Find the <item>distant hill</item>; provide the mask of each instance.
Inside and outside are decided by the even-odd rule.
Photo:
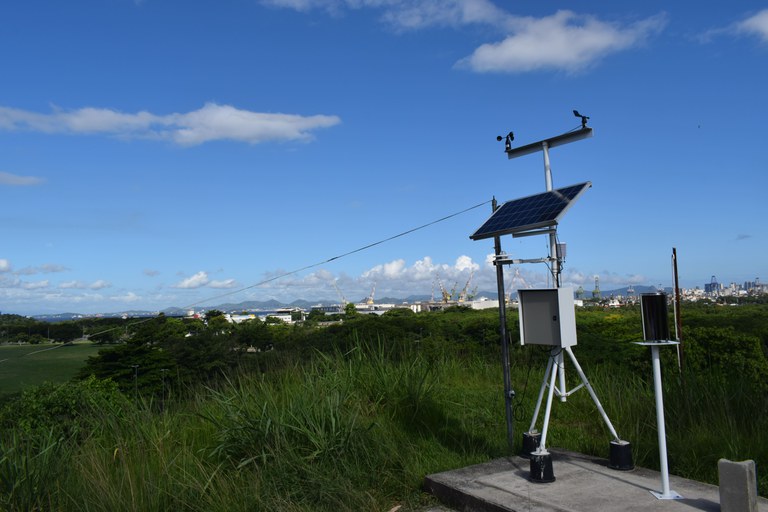
[[[268,311],[288,307],[307,309],[319,304],[326,305],[338,304],[338,300],[327,299],[314,301],[298,299],[286,304],[272,299],[265,301],[245,301],[238,303],[226,303],[215,306],[200,308],[195,308],[197,311],[215,309],[228,313],[233,313],[245,311]],[[57,322],[87,318],[114,318],[127,317],[134,318],[151,317],[162,313],[168,316],[185,316],[188,310],[176,307],[170,307],[161,311],[131,310],[109,313],[93,314],[67,313],[36,315],[31,318],[42,321]],[[374,301],[378,304],[393,304],[426,302],[432,300],[430,295],[411,295],[404,298],[383,297]],[[629,296],[628,287],[601,291],[602,298]],[[657,288],[653,286],[634,286],[634,295],[657,292]],[[475,294],[475,299],[486,298],[495,301],[498,297],[497,292],[482,291]],[[592,298],[592,289],[584,289],[584,298]],[[668,287],[663,290],[670,295],[673,291],[672,287]],[[516,298],[517,293],[513,290],[512,297]]]

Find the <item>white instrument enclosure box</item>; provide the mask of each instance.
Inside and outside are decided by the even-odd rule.
[[[558,347],[567,347],[577,345],[577,340],[575,318],[575,307],[573,289],[569,287],[562,288],[538,289],[518,289],[519,309],[520,339],[521,345],[531,344]]]

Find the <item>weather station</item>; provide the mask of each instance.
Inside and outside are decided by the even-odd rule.
[[[505,142],[505,153],[509,160],[542,151],[544,160],[545,192],[509,201],[499,206],[494,197],[492,214],[469,238],[473,240],[494,239],[494,262],[497,280],[507,432],[507,440],[511,452],[514,448],[514,433],[512,401],[515,397],[511,382],[504,283],[504,265],[530,263],[542,263],[547,265],[551,274],[552,288],[518,290],[520,322],[520,341],[522,345],[542,345],[550,348],[550,355],[541,385],[529,430],[523,434],[523,449],[521,455],[530,459],[530,481],[545,483],[555,481],[551,455],[546,448],[546,443],[553,400],[556,394],[563,403],[572,394],[582,388],[587,389],[611,435],[609,467],[620,470],[634,469],[630,443],[619,437],[571,348],[577,344],[575,317],[574,290],[568,287],[561,287],[561,273],[565,255],[565,244],[558,243],[557,232],[558,224],[568,210],[591,186],[590,181],[555,189],[553,184],[549,153],[550,149],[594,136],[593,129],[587,126],[589,118],[573,109],[573,114],[580,119],[582,125],[570,131],[547,139],[513,148],[514,133],[510,131],[506,136],[498,136],[496,140]],[[514,238],[541,235],[549,236],[549,253],[546,257],[524,259],[512,258],[502,251],[501,236],[510,235]],[[580,384],[569,391],[566,386],[564,354],[567,354],[581,380]],[[546,400],[542,429],[537,431],[536,426],[545,394]]]

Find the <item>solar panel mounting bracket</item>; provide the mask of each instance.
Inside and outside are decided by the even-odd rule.
[[[546,234],[556,234],[557,230],[557,225],[546,229],[518,232],[512,233],[512,237],[515,238],[531,236]]]
[[[495,258],[494,261],[495,264],[510,264],[514,265],[530,263],[550,263],[556,260],[551,257],[547,257],[528,259],[515,259],[504,256],[503,257]]]

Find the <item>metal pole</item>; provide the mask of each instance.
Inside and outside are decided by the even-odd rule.
[[[557,238],[555,232],[550,232],[549,237],[551,271],[553,288],[559,288],[561,283],[560,280],[560,260],[557,253]],[[556,357],[556,364],[559,381],[559,395],[561,403],[567,401],[565,369],[564,357],[561,351]],[[545,181],[546,191],[553,191],[553,185],[550,161],[548,152],[549,146],[548,142],[542,141],[542,149],[544,161]]]
[[[684,360],[684,351],[682,341],[682,327],[680,305],[680,294],[676,248],[673,247],[672,252],[673,269],[675,293],[674,307],[676,341],[681,343],[677,345],[678,367],[680,372],[682,373]]]
[[[668,461],[667,454],[666,438],[661,375],[659,347],[651,345],[651,350],[654,382],[659,450],[660,460],[660,468],[662,484],[662,492],[658,493],[651,491],[658,499],[679,499],[682,497],[677,493],[670,490]]]
[[[551,171],[550,163],[548,151],[549,145],[547,141],[542,141],[542,149],[544,158],[545,178],[545,182],[546,190],[549,191],[553,190],[552,178]]]
[[[532,420],[530,425],[529,432],[533,432],[534,431],[537,420],[539,414],[542,401],[547,382],[549,379],[550,373],[553,368],[554,359],[550,357],[548,361],[547,367],[542,382],[538,396]]]
[[[556,377],[558,372],[556,364],[553,367],[550,384],[550,388],[548,392],[544,421],[540,443],[538,448],[535,454],[546,454],[546,440],[554,392]],[[555,351],[560,349],[557,347],[553,347],[551,356],[552,360],[556,358]]]
[[[511,377],[509,353],[509,341],[507,331],[506,308],[503,266],[500,262],[496,261],[497,289],[499,305],[500,332],[502,355],[502,364],[504,384],[504,390],[505,408],[507,432],[507,439],[510,455],[514,453],[514,429],[512,407],[512,399],[514,395],[511,384]],[[497,261],[501,255],[501,246],[500,237],[494,237],[495,253]],[[493,212],[499,207],[495,197],[492,202]]]

